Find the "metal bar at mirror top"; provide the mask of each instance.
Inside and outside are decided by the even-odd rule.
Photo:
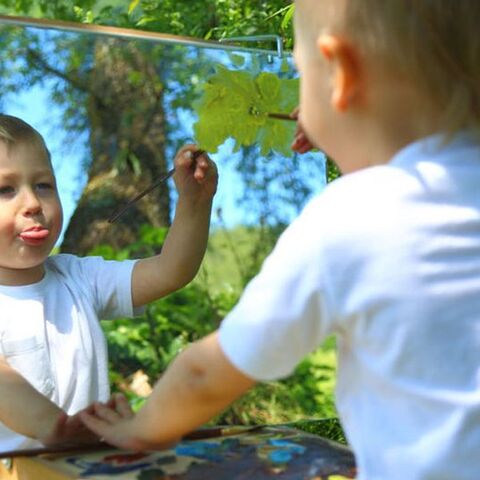
[[[253,53],[261,53],[270,55],[274,55],[280,58],[291,55],[291,52],[285,51],[283,47],[283,40],[281,36],[277,35],[265,35],[225,38],[218,41],[205,40],[192,37],[161,33],[152,32],[141,30],[123,28],[99,25],[87,24],[54,20],[15,16],[0,15],[0,24],[61,30],[67,32],[88,33],[98,35],[114,36],[124,38],[148,40],[148,41],[209,48],[213,49],[239,51]],[[275,42],[276,50],[256,48],[241,47],[237,44],[247,42]]]

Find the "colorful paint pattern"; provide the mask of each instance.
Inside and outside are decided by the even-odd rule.
[[[354,479],[356,472],[352,452],[343,446],[304,432],[284,427],[268,427],[252,431],[246,428],[243,433],[236,428],[234,435],[222,436],[207,439],[181,442],[174,449],[157,452],[134,453],[117,451],[99,452],[75,455],[43,457],[37,461],[50,464],[53,470],[65,472],[67,478],[93,478],[97,480],[125,479],[148,480],[245,480],[249,479],[262,480],[276,479],[281,480],[327,480]]]

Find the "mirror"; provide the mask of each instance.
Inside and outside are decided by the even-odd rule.
[[[23,118],[41,133],[50,149],[65,213],[65,226],[57,247],[63,252],[81,255],[92,254],[116,259],[135,258],[158,252],[177,200],[171,179],[127,210],[114,224],[107,222],[114,212],[172,168],[173,155],[183,143],[201,140],[219,168],[219,188],[215,197],[209,246],[198,282],[148,307],[145,315],[132,321],[124,318],[103,323],[108,343],[113,385],[121,388],[138,374],[152,382],[185,345],[211,331],[231,307],[245,284],[256,271],[284,226],[296,217],[309,198],[325,186],[325,160],[321,152],[297,155],[289,149],[296,123],[268,117],[269,113],[288,114],[297,103],[298,87],[291,55],[272,51],[120,29],[0,17],[0,46],[2,50],[0,111]],[[246,402],[255,403],[252,413],[260,423],[286,422],[292,398],[287,396],[284,403],[279,403],[280,391],[269,386]],[[334,343],[328,345],[320,367],[328,398],[333,398]],[[322,399],[322,409],[313,408],[310,399],[304,416],[333,416],[333,403]],[[234,424],[238,418],[247,418],[233,410],[226,412],[220,424]],[[316,398],[317,382],[308,382],[305,398]],[[255,227],[234,229],[238,224]]]
[[[2,92],[0,108],[3,112],[21,117],[40,131],[51,151],[65,213],[62,251],[85,253],[98,244],[108,243],[117,249],[137,239],[139,225],[146,223],[158,227],[168,225],[175,200],[172,186],[157,189],[128,211],[119,221],[112,225],[106,221],[113,211],[169,169],[176,149],[186,142],[195,141],[194,126],[198,119],[195,107],[204,92],[204,86],[220,66],[231,71],[246,72],[253,77],[261,72],[273,73],[282,79],[296,78],[296,74],[289,53],[280,58],[277,52],[223,45],[218,43],[104,27],[95,27],[2,17],[0,21],[0,38],[3,60],[0,66]],[[296,216],[309,197],[325,185],[324,158],[320,153],[301,155],[262,152],[258,145],[244,146],[234,153],[234,139],[227,139],[211,156],[217,163],[220,175],[219,189],[215,201],[212,225],[231,227],[238,224],[286,224]],[[285,131],[291,136],[294,127],[292,123]]]

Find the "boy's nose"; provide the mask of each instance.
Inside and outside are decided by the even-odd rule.
[[[25,192],[23,207],[23,211],[24,215],[29,216],[37,214],[42,211],[42,206],[37,195],[33,191]]]

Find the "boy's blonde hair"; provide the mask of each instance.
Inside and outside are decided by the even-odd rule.
[[[352,38],[367,55],[373,55],[394,71],[414,82],[444,113],[439,122],[450,135],[462,129],[474,129],[478,134],[480,130],[480,0],[346,0],[343,18],[345,32]]]
[[[4,142],[10,149],[17,144],[31,144],[36,147],[45,152],[46,155],[49,162],[51,161],[50,153],[40,133],[29,124],[17,117],[0,113],[0,141]]]

